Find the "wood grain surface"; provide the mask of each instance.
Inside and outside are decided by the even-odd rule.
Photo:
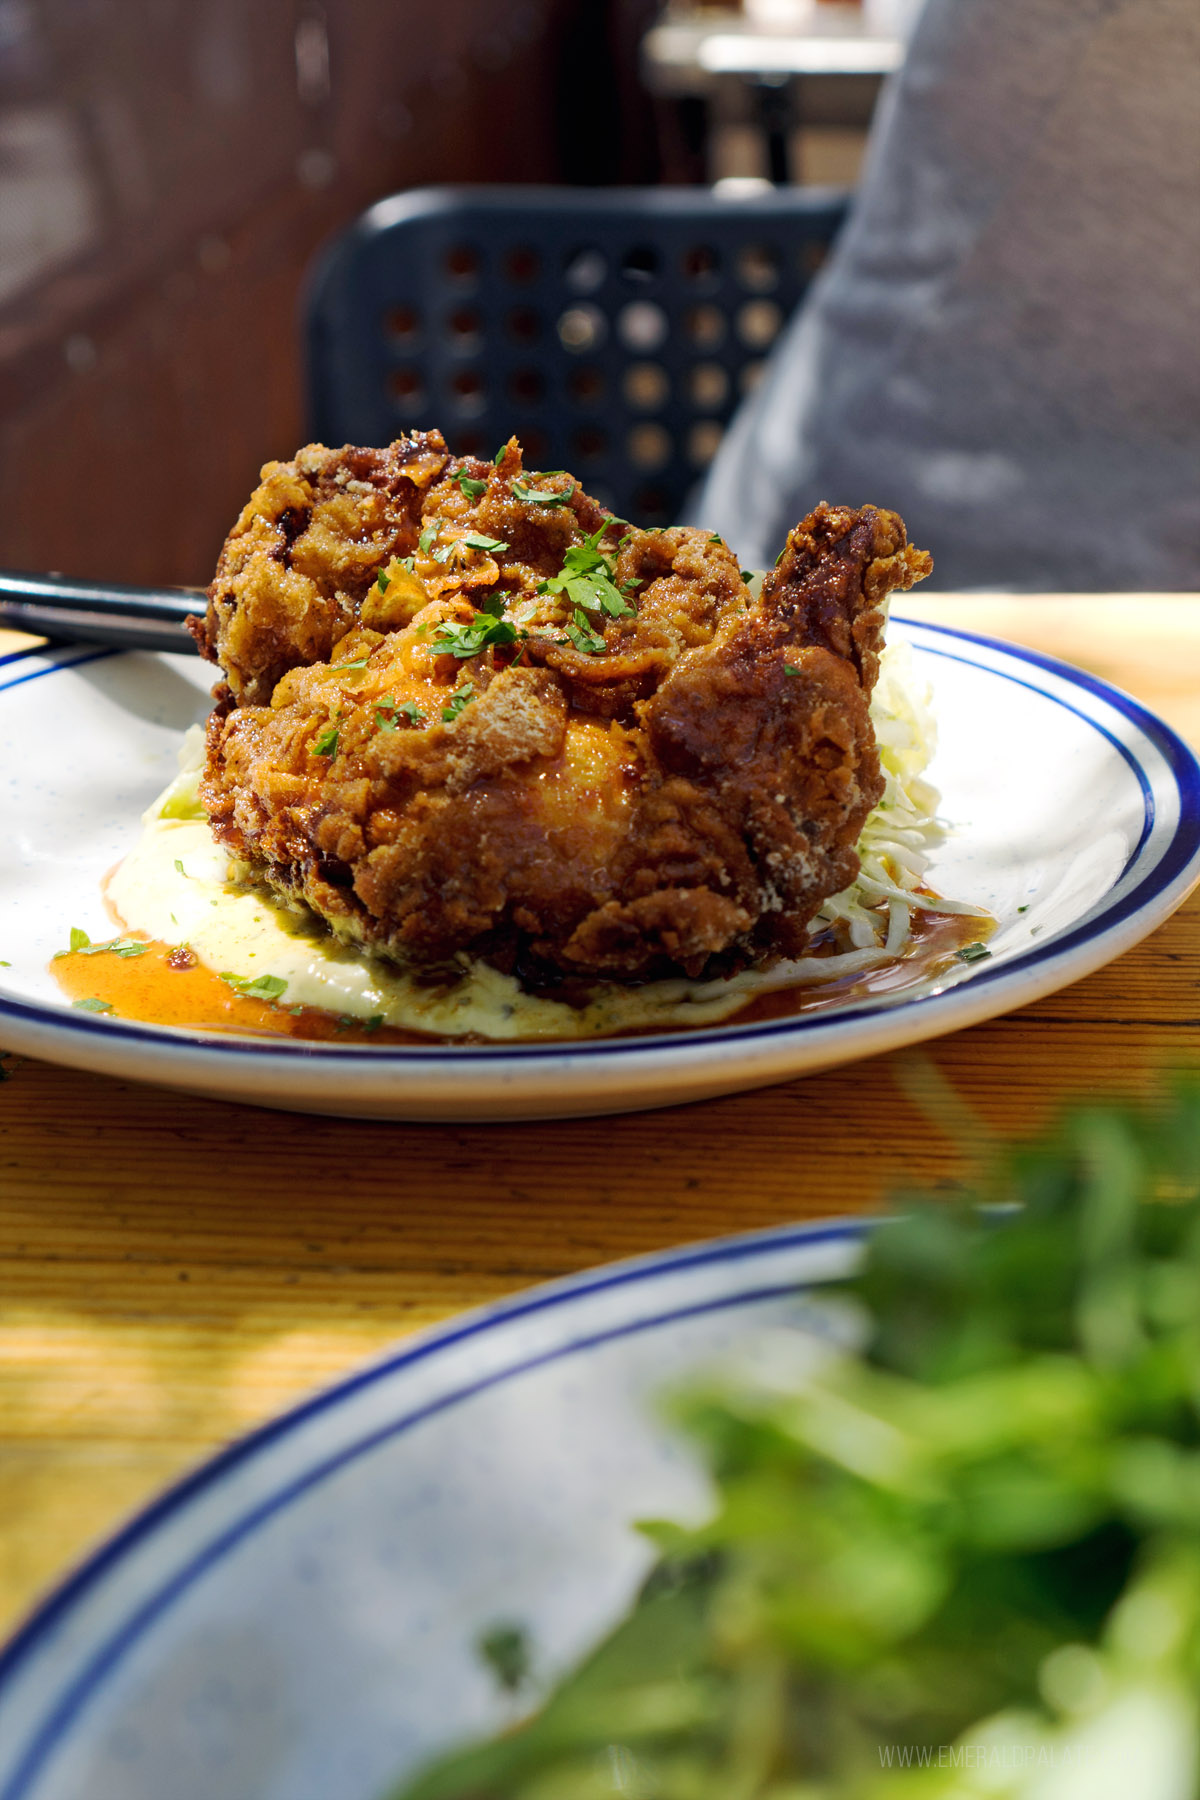
[[[541,1125],[431,1127],[299,1117],[195,1099],[5,1056],[0,1097],[0,1628],[8,1624],[124,1513],[213,1449],[411,1330],[529,1284],[612,1259],[742,1229],[874,1207],[904,1182],[947,1183],[961,1171],[960,1152],[920,1102],[932,1067],[948,1079],[980,1129],[1021,1135],[1071,1098],[1145,1092],[1164,1065],[1200,1065],[1200,896],[1195,896],[1145,943],[1102,971],[1025,1010],[937,1041],[917,1055],[893,1054],[746,1095],[652,1114]],[[1118,681],[1200,743],[1200,596],[957,597],[906,601],[905,612],[1044,647]]]

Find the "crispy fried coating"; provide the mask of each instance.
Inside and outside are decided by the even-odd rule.
[[[893,512],[821,505],[798,526],[755,600],[723,540],[696,529],[634,530],[611,518],[566,474],[526,475],[514,440],[493,464],[450,457],[436,432],[377,451],[309,446],[290,464],[271,464],[224,549],[199,641],[227,675],[210,723],[202,797],[215,831],[249,876],[312,907],[339,934],[402,962],[438,966],[465,952],[544,980],[576,975],[635,980],[799,951],[816,908],[857,874],[856,840],[883,787],[869,711],[889,591],[910,586],[931,568]]]

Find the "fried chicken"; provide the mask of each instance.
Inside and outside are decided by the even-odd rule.
[[[801,950],[815,910],[857,874],[856,840],[883,787],[869,713],[889,591],[910,586],[932,567],[893,512],[821,505],[796,528],[756,600],[721,539],[697,529],[637,530],[610,517],[564,472],[525,475],[515,439],[491,463],[451,457],[434,431],[378,450],[308,446],[290,464],[270,464],[223,550],[205,620],[192,625],[203,651],[225,671],[209,726],[202,797],[214,830],[247,877],[308,905],[339,935],[405,964],[440,966],[467,952],[541,981],[593,975],[625,980],[723,967]]]

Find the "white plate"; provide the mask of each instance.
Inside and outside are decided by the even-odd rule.
[[[0,1800],[380,1800],[390,1782],[466,1735],[503,1725],[509,1715],[473,1648],[480,1632],[504,1621],[528,1628],[542,1680],[560,1671],[623,1611],[652,1557],[630,1522],[644,1516],[704,1517],[707,1485],[692,1457],[655,1422],[654,1399],[669,1385],[772,1327],[808,1328],[798,1345],[817,1347],[821,1313],[799,1288],[840,1276],[853,1265],[862,1224],[844,1223],[764,1233],[627,1263],[538,1290],[425,1335],[230,1449],[142,1514],[65,1584],[0,1657]]]
[[[136,839],[139,814],[171,775],[181,730],[206,714],[209,670],[190,658],[84,650],[20,655],[0,663],[0,744],[7,853],[0,879],[0,1013],[0,1033],[8,1047],[89,1070],[287,1109],[395,1119],[522,1119],[632,1110],[694,1100],[792,1077],[938,1035],[1024,1005],[1093,971],[1140,940],[1174,909],[1200,877],[1200,764],[1169,728],[1119,691],[1049,658],[963,633],[893,620],[934,687],[941,746],[931,772],[954,827],[929,876],[940,892],[985,906],[999,921],[989,962],[957,967],[934,992],[863,1000],[807,1018],[715,1027],[648,1038],[552,1045],[316,1046],[288,1040],[277,1044],[136,1024],[70,1010],[46,967],[75,924],[102,940],[112,929],[101,907],[99,880]]]

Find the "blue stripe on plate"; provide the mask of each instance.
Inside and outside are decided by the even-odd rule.
[[[21,686],[38,679],[124,653],[117,649],[105,648],[74,656],[70,660],[56,661],[47,666],[18,675],[14,679],[0,680],[0,692]],[[44,650],[16,652],[13,657],[1,659],[5,662],[20,660],[28,656],[47,654]]]
[[[359,1391],[458,1344],[527,1317],[611,1290],[707,1265],[741,1262],[789,1249],[861,1238],[871,1226],[867,1219],[769,1231],[622,1266],[600,1276],[585,1276],[472,1316],[321,1393],[232,1446],[155,1501],[58,1590],[0,1655],[0,1686],[14,1678],[41,1640],[105,1573],[193,1499],[281,1437],[320,1414],[336,1408]],[[194,1554],[106,1640],[34,1731],[33,1738],[0,1800],[23,1800],[63,1733],[146,1630],[205,1573],[267,1521],[352,1462],[421,1423],[482,1392],[575,1354],[676,1322],[804,1291],[802,1279],[752,1288],[639,1318],[550,1349],[455,1389],[377,1428],[283,1484]]]
[[[1200,852],[1200,762],[1180,737],[1163,721],[1122,691],[1053,657],[954,628],[927,625],[897,616],[897,621],[917,631],[919,650],[958,662],[1032,692],[1072,714],[1114,745],[1133,770],[1143,793],[1144,816],[1138,845],[1118,880],[1126,879],[1153,828],[1152,797],[1145,772],[1129,748],[1088,712],[1014,671],[922,641],[928,635],[991,650],[1005,659],[1038,668],[1105,703],[1139,730],[1165,760],[1180,797],[1180,824],[1151,872],[1119,901],[1075,927],[998,964],[970,971],[971,988],[996,982],[1069,954],[1076,946],[1128,920],[1184,873]],[[902,1005],[924,1016],[944,1010],[964,982],[935,994],[859,1001],[831,1013],[739,1026],[736,1022],[638,1038],[526,1044],[342,1047],[335,1051],[290,1040],[267,1044],[69,1013],[68,1009],[0,998],[0,1018],[7,1016],[77,1033],[118,1032],[127,1040],[150,1042],[164,1048],[180,1041],[214,1056],[298,1058],[332,1068],[360,1062],[407,1067],[431,1057],[439,1063],[513,1058],[521,1062],[635,1055],[716,1040],[733,1044],[773,1039],[794,1032],[819,1037],[855,1018],[871,1019]]]

